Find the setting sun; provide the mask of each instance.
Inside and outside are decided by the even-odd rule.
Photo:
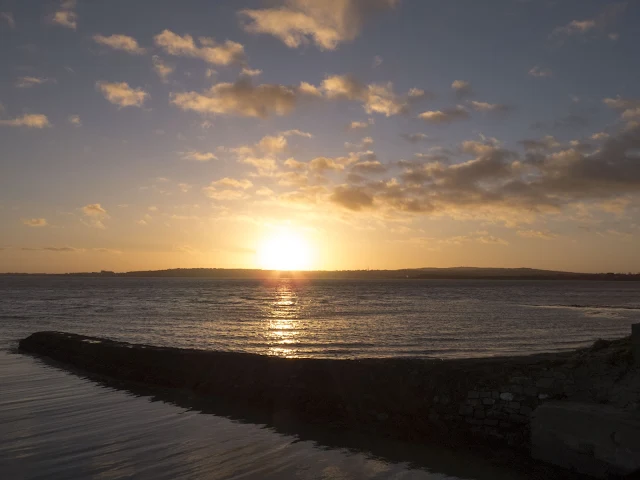
[[[258,250],[258,263],[261,268],[271,270],[305,270],[311,268],[312,260],[312,254],[310,246],[306,239],[297,233],[289,230],[281,230],[264,240]]]

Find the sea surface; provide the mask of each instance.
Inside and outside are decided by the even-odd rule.
[[[599,338],[616,338],[629,334],[631,323],[640,322],[640,283],[576,281],[337,280],[301,281],[286,279],[267,281],[169,278],[0,277],[0,478],[19,479],[203,478],[208,479],[514,479],[527,478],[526,474],[495,467],[470,454],[371,439],[345,438],[335,434],[283,432],[262,424],[203,413],[132,392],[102,385],[16,351],[17,340],[39,330],[59,330],[148,344],[251,352],[292,357],[354,358],[403,356],[438,358],[493,356],[565,350],[584,346]]]

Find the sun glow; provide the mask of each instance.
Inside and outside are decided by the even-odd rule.
[[[281,230],[264,240],[258,250],[258,262],[261,268],[270,270],[293,271],[310,269],[312,262],[312,253],[309,244],[305,238],[297,233],[287,229],[288,230]]]

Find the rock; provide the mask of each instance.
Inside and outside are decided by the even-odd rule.
[[[514,399],[514,395],[512,393],[508,392],[504,392],[500,394],[500,399],[506,401],[511,401]]]
[[[640,413],[627,411],[605,406],[567,402],[549,402],[537,408],[533,413],[531,423],[531,434],[532,456],[537,459],[599,478],[608,478],[612,476],[622,476],[640,472]]]

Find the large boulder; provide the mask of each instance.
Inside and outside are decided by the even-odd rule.
[[[531,423],[531,442],[532,456],[537,459],[585,474],[600,478],[608,478],[612,476],[625,476],[640,472],[640,411],[627,411],[603,405],[566,402],[551,402],[542,405],[533,412]]]

